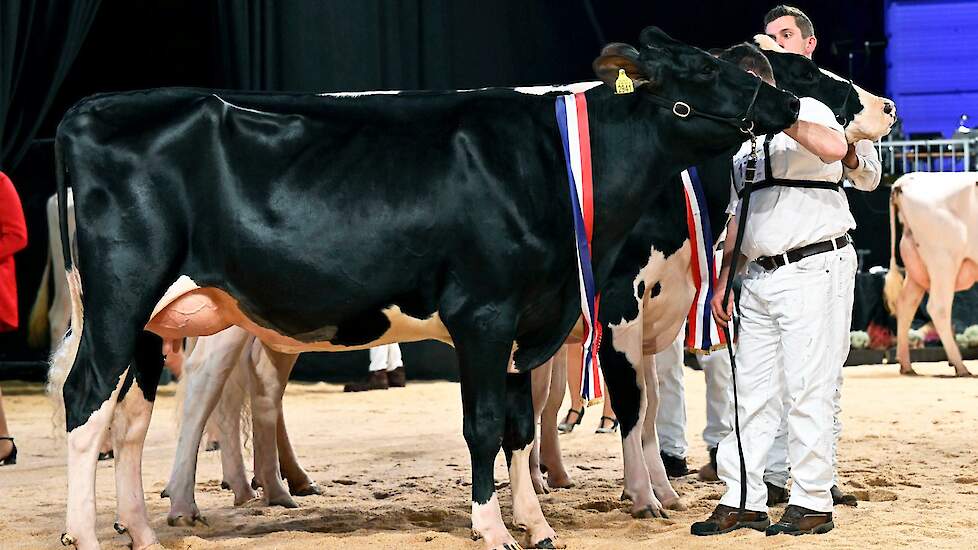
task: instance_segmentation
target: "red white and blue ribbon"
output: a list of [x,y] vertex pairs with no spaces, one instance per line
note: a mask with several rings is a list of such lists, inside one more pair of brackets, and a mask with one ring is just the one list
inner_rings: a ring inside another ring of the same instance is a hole
[[574,222],[576,248],[578,253],[578,269],[584,330],[582,361],[581,395],[588,404],[599,401],[603,396],[600,379],[598,352],[601,340],[601,326],[598,320],[598,310],[600,298],[596,293],[591,260],[591,246],[594,224],[593,187],[587,104],[584,93],[558,97],[555,104],[557,121],[564,150]]
[[688,315],[685,347],[691,351],[707,353],[726,346],[725,336],[713,319],[710,303],[714,295],[719,266],[715,252],[711,229],[703,185],[694,166],[681,173],[684,190],[688,226],[692,251],[690,271],[695,291],[695,296]]

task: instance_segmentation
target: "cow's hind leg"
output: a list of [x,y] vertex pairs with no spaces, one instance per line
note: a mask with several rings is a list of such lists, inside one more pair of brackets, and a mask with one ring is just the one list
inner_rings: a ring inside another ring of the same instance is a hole
[[242,454],[241,427],[242,415],[246,412],[244,398],[249,393],[250,383],[249,363],[242,359],[233,368],[232,372],[223,389],[220,400],[212,416],[212,424],[216,424],[221,457],[223,477],[222,486],[227,486],[234,494],[234,505],[239,506],[257,497],[257,494],[250,484],[246,473]]
[[[540,423],[541,414],[545,406],[549,396],[554,361],[551,359],[531,372],[531,379],[534,419],[536,424]],[[536,428],[530,459],[530,475],[534,489],[537,494],[547,494],[549,490],[540,468],[540,436],[536,434]]]
[[[174,462],[166,492],[170,500],[170,508],[167,518],[167,524],[191,526],[198,522],[206,523],[194,500],[194,488],[199,447],[206,421],[217,404],[229,375],[243,355],[242,348],[250,341],[243,330],[231,327],[231,331],[241,331],[236,337],[233,333],[222,333],[208,338],[221,339],[198,343],[198,348],[205,344],[210,351],[195,369],[187,369],[186,394]],[[211,348],[210,344],[218,340],[222,345]],[[195,355],[201,354],[201,349],[195,349]]]
[[477,330],[472,325],[476,323],[469,315],[459,314],[444,317],[455,344],[458,359],[463,410],[463,434],[470,453],[472,476],[472,528],[474,536],[482,537],[487,549],[514,550],[520,547],[508,531],[503,521],[495,489],[493,476],[494,464],[503,440],[506,416],[505,403],[507,369],[512,351],[512,338],[507,338],[499,333],[486,331],[484,326],[499,320],[493,319],[486,322]]
[[[951,314],[954,292],[954,279],[947,276],[942,277],[931,277],[930,295],[927,306],[927,310],[932,319],[941,340],[950,364],[954,368],[956,376],[972,376],[965,366],[955,338],[951,321]],[[957,266],[950,262],[945,261],[946,265],[927,264],[929,269],[934,273],[954,274],[958,272]]]
[[135,357],[132,366],[134,383],[126,387],[116,412],[112,432],[114,439],[118,518],[114,528],[120,533],[126,533],[130,536],[133,550],[142,550],[157,543],[156,535],[150,526],[145,504],[141,471],[141,461],[146,434],[150,423],[156,391],[163,364],[161,349],[162,342],[160,338],[144,331],[137,341]]
[[535,421],[531,385],[531,375],[527,373],[507,374],[506,383],[506,425],[503,440],[503,447],[508,462],[513,500],[514,524],[527,530],[527,548],[562,548],[567,547],[558,541],[555,532],[545,519],[530,477],[529,460],[533,445],[535,430]]
[[266,347],[256,350],[261,358],[252,356],[256,368],[252,370],[252,382],[253,444],[255,456],[255,475],[258,485],[262,487],[264,499],[268,505],[290,508],[298,508],[297,504],[282,481],[281,476],[277,443],[277,433],[279,410],[288,376],[296,360],[296,355],[277,352]]
[[910,359],[909,340],[908,334],[914,315],[924,295],[925,289],[917,283],[908,275],[898,296],[896,316],[897,320],[897,359],[900,365],[900,373],[907,375],[916,375]]
[[[562,404],[567,386],[567,366],[570,346],[564,344],[554,357],[548,397],[541,415],[540,428],[540,463],[547,471],[547,484],[551,489],[558,488],[568,488],[573,486],[573,482],[563,463],[557,427],[559,410]],[[577,354],[578,365],[581,354]],[[581,350],[578,344],[575,349]]]

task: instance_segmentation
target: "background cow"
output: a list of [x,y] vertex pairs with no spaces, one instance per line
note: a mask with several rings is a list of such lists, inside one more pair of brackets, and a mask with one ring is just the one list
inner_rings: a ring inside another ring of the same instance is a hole
[[[925,292],[930,292],[927,308],[956,376],[971,376],[963,362],[951,322],[951,314],[954,292],[969,289],[978,279],[978,173],[911,173],[901,177],[892,185],[890,215],[891,239],[891,261],[884,288],[886,306],[897,316],[897,355],[901,374],[915,375],[910,359],[908,333],[912,320]],[[907,276],[903,277],[896,263],[896,247],[898,241]],[[898,236],[896,230],[897,218],[903,226],[902,234]]]

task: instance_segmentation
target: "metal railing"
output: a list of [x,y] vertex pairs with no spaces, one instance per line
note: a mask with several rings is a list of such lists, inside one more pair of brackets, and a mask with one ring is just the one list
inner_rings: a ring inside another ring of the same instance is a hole
[[912,172],[966,172],[978,168],[978,138],[969,138],[965,139],[943,139],[921,140],[881,141],[876,143],[881,159],[884,176],[897,176]]

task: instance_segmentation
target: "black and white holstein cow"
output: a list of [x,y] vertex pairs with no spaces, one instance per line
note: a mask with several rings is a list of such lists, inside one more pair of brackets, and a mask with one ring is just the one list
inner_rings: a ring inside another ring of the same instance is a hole
[[[625,319],[642,318],[641,337],[643,344],[641,363],[603,346],[601,358],[613,407],[620,422],[625,466],[624,498],[633,498],[637,487],[644,489],[645,471],[650,475],[656,501],[653,510],[658,516],[662,509],[686,509],[668,480],[659,452],[655,421],[658,402],[657,385],[653,355],[672,343],[687,316],[695,292],[690,274],[690,239],[686,218],[682,181],[678,175],[670,184],[656,189],[647,209],[626,239],[623,250],[603,290],[602,303],[630,303],[634,309],[625,313]],[[888,133],[895,119],[895,111],[891,101],[871,94],[824,70],[803,56],[785,52],[767,36],[760,35],[754,38],[772,65],[778,87],[801,97],[812,97],[827,105],[845,128],[850,142],[866,139],[876,140]],[[565,487],[569,479],[561,459],[556,428],[556,416],[563,397],[566,352],[555,357],[552,368],[544,367],[533,372],[535,414],[540,415],[546,410],[546,418],[541,419],[542,461],[550,472],[556,472]],[[736,152],[734,148],[697,166],[707,204],[714,243],[725,226],[725,210],[730,198],[730,158]],[[547,489],[535,455],[531,460],[531,476],[538,493]],[[630,376],[615,376],[612,372],[633,372]],[[639,52],[633,50],[628,56],[635,58]],[[629,362],[629,370],[618,364]]]
[[[118,522],[138,550],[157,543],[144,507],[140,457],[161,368],[160,338],[208,335],[238,324],[278,352],[363,348],[393,342],[436,339],[454,344],[460,368],[464,434],[472,461],[472,526],[488,548],[520,548],[503,523],[493,481],[493,462],[502,446],[509,462],[516,524],[527,527],[528,546],[553,547],[560,544],[543,515],[529,479],[528,457],[534,434],[529,371],[553,356],[580,317],[575,244],[565,162],[552,98],[495,88],[462,93],[416,93],[336,98],[315,96],[166,89],[94,96],[71,108],[61,123],[56,140],[60,199],[70,177],[75,199],[79,263],[65,257],[72,302],[72,331],[53,360],[66,377],[63,387],[68,433],[67,531],[61,541],[83,549],[98,548],[95,526],[95,467],[98,445],[116,409]],[[642,32],[639,63],[611,53],[595,61],[601,76],[624,68],[636,85],[635,93],[617,95],[607,86],[588,91],[596,227],[591,250],[598,291],[602,290],[650,191],[676,174],[741,142],[747,126],[760,133],[782,130],[798,119],[799,99],[650,27]],[[630,306],[602,303],[608,336],[601,352],[641,357],[641,340],[622,333],[618,321]],[[506,375],[512,359],[519,374]]]

